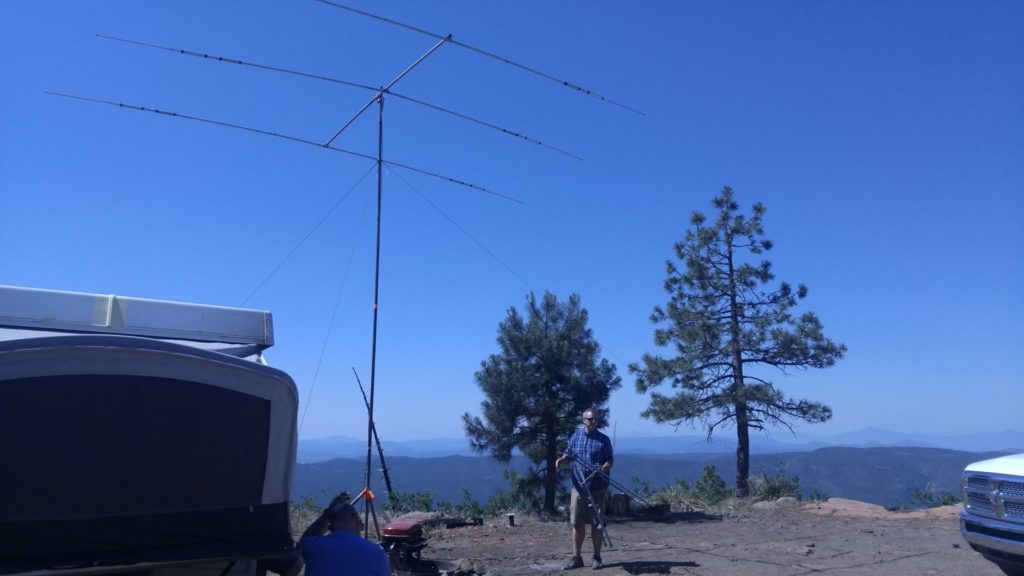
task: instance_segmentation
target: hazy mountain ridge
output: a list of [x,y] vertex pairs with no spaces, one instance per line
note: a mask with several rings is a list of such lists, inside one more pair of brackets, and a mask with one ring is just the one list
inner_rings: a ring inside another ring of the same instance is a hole
[[[832,497],[842,497],[888,506],[910,504],[914,492],[920,490],[959,494],[960,472],[968,463],[1000,455],[1006,451],[972,452],[922,447],[874,447],[870,448],[826,447],[811,451],[751,454],[751,476],[763,471],[772,476],[783,466],[787,474],[799,477],[802,494],[806,497],[814,491]],[[433,492],[436,502],[461,503],[466,489],[476,501],[484,503],[497,491],[507,489],[503,466],[490,458],[458,456],[415,458],[403,456],[390,457],[385,453],[395,491],[405,492]],[[735,456],[731,454],[702,453],[673,455],[647,455],[620,453],[615,460],[614,479],[635,491],[645,482],[652,490],[659,490],[681,478],[694,485],[706,464],[713,464],[729,485],[734,485]],[[341,458],[325,462],[297,465],[292,497],[314,496],[323,504],[332,494],[343,488],[357,494],[365,483],[365,457],[361,459]],[[386,492],[380,471],[373,470],[371,484],[384,503]],[[521,471],[531,466],[524,457],[516,456],[509,465]]]
[[[1009,452],[1024,452],[1024,431],[1009,431],[963,435],[931,435],[894,432],[877,428],[867,429],[831,436],[795,438],[786,434],[754,435],[751,441],[751,454],[766,454],[809,451],[831,446],[858,447],[927,447],[972,452],[1004,451]],[[734,454],[736,447],[735,437],[722,433],[709,441],[702,435],[682,435],[639,437],[621,436],[614,438],[616,454]],[[465,438],[435,438],[431,439],[381,442],[387,460],[393,457],[412,457],[475,456]],[[339,458],[366,459],[367,441],[336,436],[327,438],[299,440],[297,462],[309,463]],[[376,445],[372,450],[376,457]]]

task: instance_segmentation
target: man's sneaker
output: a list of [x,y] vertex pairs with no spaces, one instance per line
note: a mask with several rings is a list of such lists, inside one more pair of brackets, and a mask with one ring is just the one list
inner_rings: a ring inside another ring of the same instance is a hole
[[583,561],[581,556],[574,556],[564,565],[563,570],[570,570],[583,567]]
[[600,555],[595,555],[593,556],[592,565],[592,569],[600,569],[604,566],[602,561]]

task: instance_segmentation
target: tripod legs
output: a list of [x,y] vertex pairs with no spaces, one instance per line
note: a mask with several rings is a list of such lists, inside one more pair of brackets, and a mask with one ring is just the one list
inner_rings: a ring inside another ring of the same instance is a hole
[[381,538],[380,530],[374,505],[375,496],[371,489],[367,487],[360,493],[352,503],[354,505],[361,499],[365,499],[364,515],[367,517],[364,521],[364,538],[369,538],[369,520],[372,516],[373,525],[377,540]]
[[[609,547],[613,545],[607,530],[602,513],[603,503],[599,507],[592,492],[586,482],[581,483],[582,493],[579,495],[586,498],[592,524],[592,529],[600,532],[602,542]],[[594,538],[595,542],[595,553],[599,552],[598,547],[596,546],[598,538]],[[598,493],[606,498],[606,491],[603,490]]]

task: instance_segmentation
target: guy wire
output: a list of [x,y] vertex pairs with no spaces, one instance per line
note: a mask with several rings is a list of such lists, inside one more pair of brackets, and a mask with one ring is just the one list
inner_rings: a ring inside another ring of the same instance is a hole
[[[320,353],[306,401],[297,431],[297,435],[301,434],[302,427],[309,407],[319,374],[336,317],[337,312],[340,306],[341,299],[354,256],[357,243],[354,239],[352,246],[335,302]],[[360,179],[346,194],[342,201],[352,193],[373,170],[375,166],[365,173]],[[366,211],[364,206],[357,231],[354,237],[357,240],[365,222]]]
[[457,229],[479,247],[493,259],[512,274],[531,290],[534,290],[533,286],[500,258],[455,221],[454,219],[442,210],[435,204],[424,194],[410,183],[396,171],[390,172],[397,177],[412,190],[423,199],[426,203],[447,220]]
[[244,307],[249,301],[278,271],[318,229],[352,193],[375,168],[371,166],[358,180],[341,199],[339,199],[309,231],[288,253],[255,288],[250,293],[238,307]]

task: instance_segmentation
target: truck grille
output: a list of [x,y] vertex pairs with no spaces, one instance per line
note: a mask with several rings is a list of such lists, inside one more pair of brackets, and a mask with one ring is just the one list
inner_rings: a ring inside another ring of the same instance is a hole
[[968,489],[986,492],[990,489],[990,481],[988,477],[975,476],[970,476],[967,481]]
[[987,495],[973,494],[972,492],[968,497],[968,502],[967,506],[973,513],[983,513],[986,515],[991,515],[994,511],[992,502]]
[[1004,504],[1005,510],[1004,516],[1007,520],[1015,520],[1024,522],[1024,503],[1018,502],[1007,502]]
[[967,475],[965,485],[965,504],[966,510],[973,514],[1013,522],[1024,522],[1024,482],[985,475]]
[[1024,499],[1024,482],[1016,482],[1004,481],[1000,483],[1000,489],[1006,497],[1017,498]]

